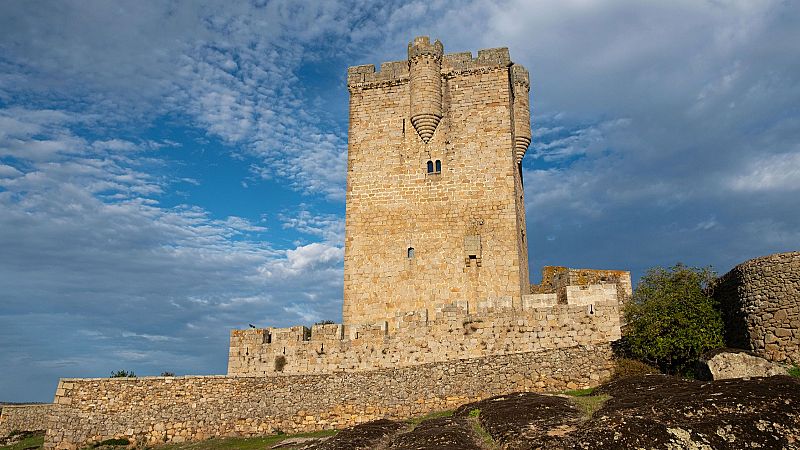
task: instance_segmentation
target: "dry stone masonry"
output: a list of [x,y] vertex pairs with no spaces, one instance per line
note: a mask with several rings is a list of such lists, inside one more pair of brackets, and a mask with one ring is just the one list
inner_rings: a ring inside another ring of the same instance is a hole
[[137,444],[155,445],[160,443],[192,441],[221,436],[255,436],[281,431],[293,433],[346,427],[384,417],[402,419],[454,407],[491,396],[521,391],[554,391],[591,386],[610,375],[611,348],[607,344],[428,364],[412,367],[362,372],[343,372],[321,375],[288,375],[248,377],[215,376],[166,378],[162,377],[143,378],[61,379],[55,401],[57,410],[48,428],[45,448],[77,449],[83,444],[113,437],[125,437]]
[[714,297],[722,307],[726,330],[726,342],[731,346],[749,350],[760,356],[773,361],[800,364],[800,252],[789,252],[752,259],[737,266],[719,279],[714,289]]
[[383,417],[402,419],[510,392],[563,390],[596,385],[610,376],[611,342],[620,337],[620,306],[631,294],[630,272],[546,267],[541,285],[530,286],[521,161],[531,141],[528,70],[512,62],[507,48],[445,55],[442,43],[419,36],[409,44],[406,60],[349,68],[347,78],[350,100],[344,277],[343,323],[231,331],[228,376],[124,379],[61,379],[53,413],[49,415],[46,449],[75,449],[107,438],[124,437],[145,445],[206,439],[210,437],[309,431],[346,427]]
[[53,404],[27,404],[25,405],[3,405],[0,414],[0,437],[4,437],[15,431],[38,431],[47,429],[47,420]]

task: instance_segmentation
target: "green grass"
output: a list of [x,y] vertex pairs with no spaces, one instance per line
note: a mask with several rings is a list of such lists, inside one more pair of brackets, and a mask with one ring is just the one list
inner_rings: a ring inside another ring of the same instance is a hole
[[569,390],[562,392],[566,395],[573,397],[578,397],[591,396],[595,390],[595,388],[587,388],[585,389]]
[[485,430],[481,424],[479,419],[480,413],[480,409],[477,408],[470,411],[468,415],[468,420],[473,430],[483,443],[484,447],[492,449],[497,447],[495,442],[492,436]]
[[800,366],[796,365],[795,365],[788,370],[789,375],[793,377],[800,378]]
[[205,441],[174,444],[168,444],[154,448],[158,450],[264,450],[282,441],[290,438],[305,437],[323,437],[335,435],[337,430],[325,430],[317,432],[288,435],[283,434],[248,438],[222,438],[205,440]]
[[570,399],[583,413],[587,420],[592,417],[593,414],[602,407],[605,402],[611,397],[608,395],[597,395],[593,396],[584,394],[585,395],[573,396]]
[[44,432],[37,432],[37,433],[22,440],[12,445],[6,446],[0,446],[0,450],[22,450],[26,448],[37,447],[42,448],[44,441]]
[[409,419],[406,422],[414,426],[418,425],[422,422],[432,419],[443,417],[449,417],[453,415],[453,410],[445,410],[443,411],[438,411],[430,413],[424,416],[417,417]]

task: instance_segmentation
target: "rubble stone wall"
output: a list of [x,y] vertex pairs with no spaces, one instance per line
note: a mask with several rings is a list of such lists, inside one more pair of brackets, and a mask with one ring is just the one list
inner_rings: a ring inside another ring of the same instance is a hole
[[726,328],[726,341],[729,346],[750,350],[762,357],[775,361],[800,363],[800,252],[789,252],[752,259],[737,266],[719,279],[714,289],[714,297],[721,305]]
[[32,431],[45,430],[47,417],[53,405],[51,404],[31,404],[27,405],[2,405],[2,411],[0,414],[0,437],[4,437],[15,431]]
[[228,375],[250,375],[327,373],[339,371],[360,371],[411,366],[435,362],[573,347],[579,345],[605,344],[620,338],[620,317],[616,285],[571,286],[570,300],[575,304],[555,304],[555,296],[537,295],[524,296],[524,308],[517,308],[510,297],[481,302],[475,307],[464,302],[439,308],[429,320],[427,309],[396,315],[395,323],[354,326],[337,324],[315,325],[310,329],[303,327],[232,330],[230,343]]
[[79,379],[62,379],[59,384],[45,442],[46,449],[76,449],[104,439],[125,437],[137,444],[154,445],[167,442],[196,441],[218,436],[248,436],[268,434],[279,430],[290,433],[342,428],[384,417],[404,419],[454,407],[491,396],[523,391],[555,391],[593,386],[610,376],[612,352],[609,344],[603,344],[435,363],[396,369],[316,375],[283,375],[248,377],[219,376]]

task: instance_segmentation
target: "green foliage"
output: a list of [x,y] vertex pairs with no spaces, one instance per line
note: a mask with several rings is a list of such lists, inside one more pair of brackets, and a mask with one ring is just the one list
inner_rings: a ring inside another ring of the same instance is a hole
[[411,418],[407,420],[408,423],[415,426],[427,420],[443,417],[452,417],[454,410],[444,410],[442,411],[438,411],[432,412],[426,415],[417,417]]
[[9,438],[17,435],[21,435],[21,439],[4,446],[2,437],[0,437],[0,450],[20,450],[40,448],[43,447],[45,434],[45,431],[28,432],[13,431],[9,434]]
[[130,444],[130,440],[123,438],[117,439],[110,439],[104,440],[95,444],[94,443],[94,447],[107,446],[126,446]]
[[595,388],[585,388],[587,389],[568,390],[563,393],[565,394],[574,397],[588,396],[593,394]]
[[789,375],[793,377],[800,378],[800,366],[796,365],[795,365],[788,370]]
[[173,372],[165,371],[161,373],[160,376],[165,377],[175,377],[175,373]]
[[315,322],[314,325],[322,325],[335,324],[335,322],[331,320],[320,320],[322,321]]
[[285,356],[281,355],[280,355],[275,358],[274,365],[275,371],[280,372],[282,372],[284,368],[287,363]]
[[470,410],[470,412],[468,414],[469,417],[478,417],[480,414],[480,409],[478,408],[477,408]]
[[616,358],[613,377],[617,379],[643,375],[656,374],[660,373],[659,369],[634,359],[626,358]]
[[132,378],[136,378],[136,376],[134,372],[133,371],[120,370],[112,372],[110,378],[118,378],[123,377]]
[[708,268],[693,268],[678,264],[671,268],[653,268],[642,278],[631,299],[626,305],[624,312],[627,325],[624,332],[626,344],[631,355],[668,373],[687,373],[700,355],[706,351],[724,346],[723,337],[723,322],[714,302],[705,292],[716,275]]
[[570,397],[570,401],[580,409],[586,419],[591,418],[595,412],[599,410],[604,405],[607,400],[611,398],[608,394],[602,394],[600,395],[582,395]]

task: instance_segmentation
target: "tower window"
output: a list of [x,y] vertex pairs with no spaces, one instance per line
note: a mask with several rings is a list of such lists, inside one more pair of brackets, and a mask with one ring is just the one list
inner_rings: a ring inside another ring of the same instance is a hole
[[413,247],[409,247],[407,250],[407,258],[410,259],[414,258],[415,254],[415,250]]
[[434,165],[432,161],[428,161],[427,164],[427,173],[433,173],[434,169]]
[[440,173],[441,171],[441,160],[436,160],[435,163],[435,171],[436,173]]

